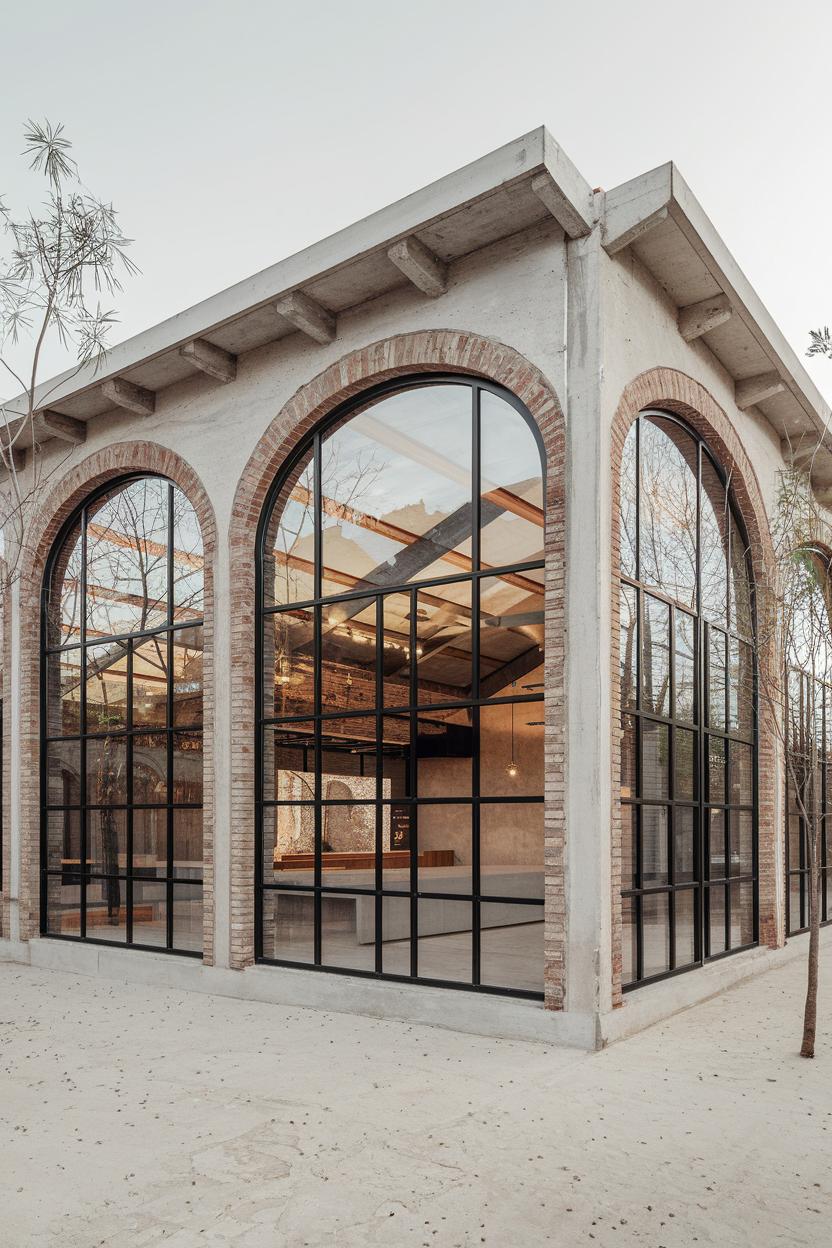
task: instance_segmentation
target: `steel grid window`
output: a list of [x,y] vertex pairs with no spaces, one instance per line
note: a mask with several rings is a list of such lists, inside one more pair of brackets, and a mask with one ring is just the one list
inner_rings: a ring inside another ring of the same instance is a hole
[[202,684],[203,550],[198,520],[186,497],[170,482],[158,476],[141,476],[110,484],[90,497],[66,525],[53,550],[45,578],[42,609],[41,746],[41,932],[46,935],[199,955],[202,949]]
[[301,448],[266,500],[259,541],[257,680],[261,695],[257,742],[256,941],[259,961],[541,997],[543,986],[543,552],[544,489],[540,438],[522,404],[497,387],[456,377],[430,377],[381,387],[345,407]]
[[681,420],[660,412],[642,412],[629,433],[622,462],[620,657],[622,731],[621,764],[623,986],[627,988],[699,965],[704,961],[755,944],[757,937],[756,671],[753,644],[753,593],[747,545],[724,472],[696,433]]

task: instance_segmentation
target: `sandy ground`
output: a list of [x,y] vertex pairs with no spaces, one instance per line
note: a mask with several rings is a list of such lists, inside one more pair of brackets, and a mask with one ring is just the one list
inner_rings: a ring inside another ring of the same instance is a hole
[[142,988],[7,965],[0,967],[0,1240],[4,1248],[157,1248],[227,1244],[242,1247],[405,1245],[522,1247],[526,1245],[786,1246],[832,1244],[832,976],[827,967],[822,1028],[826,1038],[814,1063],[796,1057],[803,962],[774,971],[600,1054],[591,1055],[390,1022]]

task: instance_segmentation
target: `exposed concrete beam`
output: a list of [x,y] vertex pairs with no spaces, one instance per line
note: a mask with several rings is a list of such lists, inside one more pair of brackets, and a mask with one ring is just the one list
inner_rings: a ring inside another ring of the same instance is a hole
[[79,445],[85,442],[87,433],[86,424],[76,419],[50,409],[46,409],[35,414],[33,425],[33,430],[35,443],[44,442],[53,438],[75,445]]
[[583,211],[571,200],[547,171],[534,176],[531,182],[531,189],[562,228],[569,238],[583,237],[591,233],[592,225],[587,205]]
[[619,252],[666,220],[668,216],[668,206],[661,206],[645,218],[631,222],[618,230],[610,231],[609,226],[604,230],[603,243],[604,248],[609,255],[614,255]]
[[274,306],[278,314],[299,330],[320,344],[325,344],[333,341],[336,333],[336,317],[316,301],[301,291],[296,291],[277,300]]
[[151,415],[155,410],[155,393],[117,376],[102,383],[102,393],[113,405],[138,415]]
[[817,439],[810,437],[801,437],[795,442],[783,437],[780,444],[781,454],[785,462],[792,467],[802,472],[810,469],[817,454],[819,447]]
[[9,467],[9,462],[13,463],[15,471],[19,473],[24,471],[26,464],[26,454],[24,449],[15,447],[9,448],[4,444],[0,461],[0,470],[7,478],[10,474]]
[[777,372],[771,371],[752,377],[737,381],[735,385],[735,403],[739,409],[744,410],[785,390],[785,383]]
[[228,383],[236,379],[237,356],[201,338],[197,338],[179,348],[179,354],[197,370],[223,383]]
[[721,293],[713,297],[681,308],[678,314],[678,326],[680,334],[687,342],[691,342],[728,321],[732,314],[732,308],[727,296]]
[[447,290],[447,266],[440,260],[414,235],[393,244],[387,253],[390,260],[417,288],[430,297],[437,297]]

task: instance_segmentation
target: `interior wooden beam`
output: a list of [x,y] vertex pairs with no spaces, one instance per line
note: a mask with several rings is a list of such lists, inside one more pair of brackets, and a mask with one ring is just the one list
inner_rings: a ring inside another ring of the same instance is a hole
[[678,314],[678,327],[681,335],[685,341],[690,342],[728,321],[732,315],[732,308],[727,296],[721,293],[715,296],[681,308]]
[[412,235],[392,245],[388,250],[387,254],[392,263],[423,293],[434,298],[443,294],[447,289],[447,266],[417,238]]
[[154,392],[121,378],[116,377],[103,382],[101,388],[102,393],[113,405],[137,415],[150,415],[154,413],[156,396]]
[[334,340],[336,332],[336,317],[315,300],[301,291],[295,291],[277,300],[274,306],[278,314],[299,330],[320,344],[327,344]]
[[180,347],[178,354],[197,370],[223,383],[228,383],[236,380],[237,356],[199,337]]

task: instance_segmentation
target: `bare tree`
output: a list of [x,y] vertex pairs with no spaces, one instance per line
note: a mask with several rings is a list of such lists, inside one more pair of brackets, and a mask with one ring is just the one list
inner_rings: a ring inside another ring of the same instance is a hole
[[[0,197],[0,228],[8,246],[7,254],[0,257],[0,364],[8,380],[20,389],[19,397],[0,406],[0,459],[8,475],[0,496],[0,529],[4,534],[9,576],[14,573],[14,552],[20,549],[29,515],[42,493],[47,474],[41,457],[33,454],[31,471],[23,478],[20,449],[38,444],[37,414],[48,406],[51,392],[38,393],[43,347],[53,333],[73,361],[73,375],[88,365],[97,366],[106,347],[107,334],[115,322],[114,311],[102,308],[100,298],[121,291],[121,276],[138,272],[126,253],[130,243],[120,229],[114,207],[90,193],[83,184],[62,125],[29,121],[24,128],[24,156],[47,183],[44,203],[17,217]],[[12,365],[8,348],[17,348],[24,338],[32,340],[31,354],[25,367]],[[53,460],[52,473],[61,465]]]

